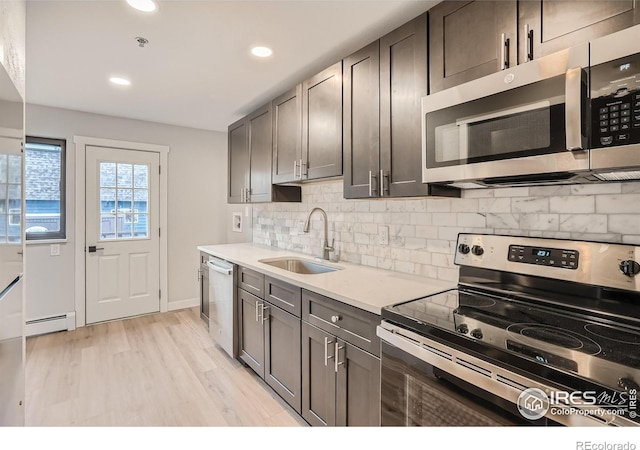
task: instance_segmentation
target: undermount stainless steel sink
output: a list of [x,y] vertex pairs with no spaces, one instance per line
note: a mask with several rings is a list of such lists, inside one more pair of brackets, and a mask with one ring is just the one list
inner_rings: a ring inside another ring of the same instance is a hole
[[258,261],[265,264],[299,274],[317,274],[337,271],[343,268],[329,266],[304,259],[292,257],[286,257],[284,258],[264,259]]

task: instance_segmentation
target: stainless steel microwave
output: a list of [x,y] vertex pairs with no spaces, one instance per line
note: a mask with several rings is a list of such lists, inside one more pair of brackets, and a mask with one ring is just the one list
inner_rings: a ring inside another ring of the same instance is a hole
[[578,183],[640,179],[640,88],[640,25],[616,33],[422,98],[423,156],[423,182],[469,188],[495,186]]

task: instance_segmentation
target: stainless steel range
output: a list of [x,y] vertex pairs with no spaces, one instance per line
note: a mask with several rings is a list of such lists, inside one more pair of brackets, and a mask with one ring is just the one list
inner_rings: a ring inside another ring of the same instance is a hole
[[474,426],[527,424],[544,425],[639,425],[637,397],[640,378],[640,247],[631,245],[491,235],[459,234],[454,262],[461,267],[457,288],[427,297],[384,308],[378,334],[382,341],[382,382],[381,421],[383,425],[417,425]]

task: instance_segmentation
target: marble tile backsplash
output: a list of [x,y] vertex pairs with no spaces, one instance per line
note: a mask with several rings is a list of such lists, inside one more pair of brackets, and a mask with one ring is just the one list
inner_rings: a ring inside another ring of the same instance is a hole
[[[321,256],[324,227],[321,216],[314,214],[310,233],[303,233],[303,223],[312,207],[321,207],[328,213],[329,241],[335,240],[335,259],[369,266],[456,282],[459,273],[453,259],[457,235],[461,232],[488,233],[640,244],[640,183],[505,188],[464,191],[462,198],[428,198],[357,200],[344,200],[342,179],[302,185],[302,202],[259,204],[253,205],[253,242],[300,252],[314,256]],[[388,227],[388,245],[380,242],[384,227]]]

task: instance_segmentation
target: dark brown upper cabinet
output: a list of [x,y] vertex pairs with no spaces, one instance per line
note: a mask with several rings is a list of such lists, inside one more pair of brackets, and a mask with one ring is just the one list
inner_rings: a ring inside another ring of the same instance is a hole
[[517,64],[517,24],[518,14],[516,1],[476,1],[445,1],[429,9],[429,57],[430,93],[434,93],[442,90],[513,66]]
[[351,55],[343,60],[344,117],[343,121],[344,143],[344,198],[353,198],[380,197],[379,169],[380,165],[379,156],[380,143],[379,138],[380,131],[379,90],[380,85],[379,78],[380,69],[379,54],[379,40]]
[[421,98],[427,94],[427,53],[428,49],[427,16],[424,14],[381,38],[380,46],[380,166],[382,177],[382,195],[394,197],[427,195],[431,193],[428,185],[423,183],[421,170],[422,158]]
[[[427,94],[427,15],[423,14],[343,60],[344,118],[343,122],[344,138],[344,198],[354,198],[420,196],[433,194],[431,188],[422,182],[421,168],[422,164],[421,98]],[[459,196],[459,191],[455,189],[445,189],[437,194]]]
[[299,84],[272,101],[273,141],[273,183],[283,183],[300,181],[299,175],[302,158],[302,85]]
[[342,60],[302,83],[302,160],[298,168],[299,180],[310,180],[338,176],[342,175],[343,146],[342,133],[342,118],[343,114],[342,93]]
[[519,62],[521,63],[562,50],[640,23],[639,8],[635,0],[613,1],[547,1],[522,1],[518,2],[519,10],[518,30],[520,34],[519,55]]
[[278,201],[301,201],[301,196],[300,188],[295,186],[277,186],[272,184],[272,130],[271,103],[268,103],[230,126],[228,130],[228,203],[252,203]]
[[248,142],[248,125],[246,117],[228,126],[228,203],[242,203],[247,201],[246,191],[249,187],[250,157]]
[[250,172],[249,201],[252,202],[271,202],[272,151],[272,133],[271,104],[269,103],[255,111],[248,116],[249,134]]

